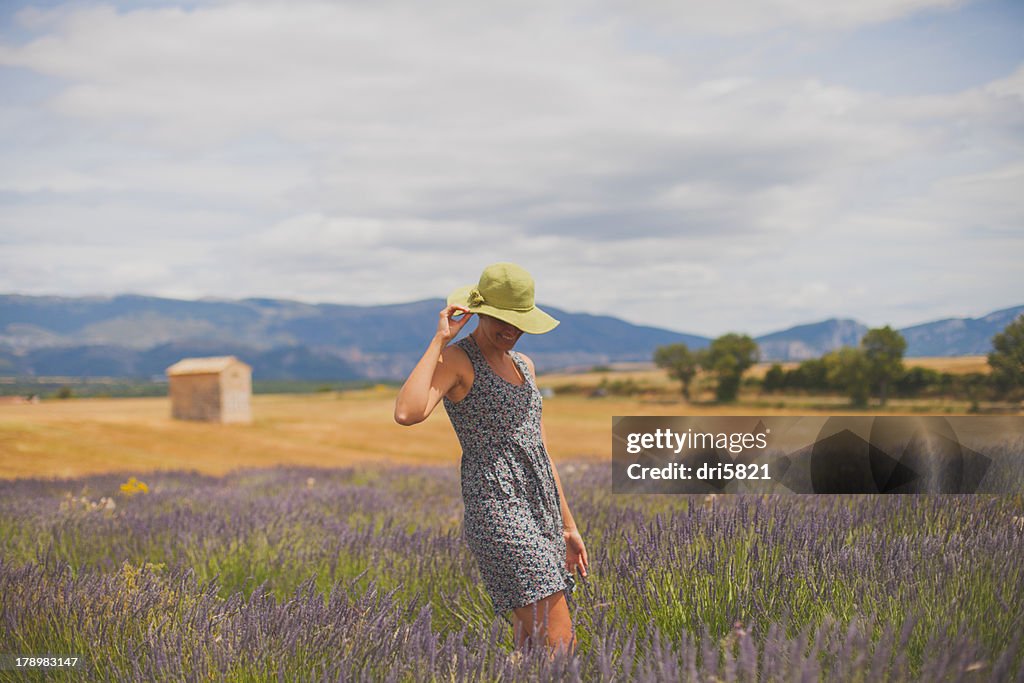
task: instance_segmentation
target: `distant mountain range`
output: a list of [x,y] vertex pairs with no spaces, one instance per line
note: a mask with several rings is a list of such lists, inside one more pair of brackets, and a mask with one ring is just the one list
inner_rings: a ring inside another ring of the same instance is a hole
[[[162,377],[165,368],[183,357],[234,354],[252,365],[256,379],[299,379],[326,380],[403,378],[423,353],[444,302],[440,298],[385,306],[355,306],[263,299],[186,301],[133,295],[73,298],[42,296],[0,295],[0,376]],[[517,347],[533,357],[540,371],[628,361],[649,361],[656,346],[683,341],[692,348],[705,348],[710,339],[647,326],[637,326],[612,317],[573,313],[540,304],[562,322],[556,335],[524,336]],[[908,342],[908,356],[940,356],[982,354],[991,349],[991,337],[1024,311],[1023,305],[976,318],[942,320],[901,329]],[[819,356],[843,345],[855,345],[868,327],[854,320],[832,319],[757,337],[763,360],[799,360]]]

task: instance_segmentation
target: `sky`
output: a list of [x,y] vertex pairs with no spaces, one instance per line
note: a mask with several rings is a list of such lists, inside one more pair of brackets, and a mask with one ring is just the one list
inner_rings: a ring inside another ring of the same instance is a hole
[[77,296],[130,293],[190,299],[259,297],[370,305],[443,297],[496,261],[515,261],[534,274],[538,304],[710,336],[732,331],[760,334],[836,316],[901,327],[945,317],[976,316],[1024,302],[1024,3],[1013,1],[890,0],[832,3],[815,0],[590,0],[540,1],[154,2],[4,3],[0,12],[0,293]]

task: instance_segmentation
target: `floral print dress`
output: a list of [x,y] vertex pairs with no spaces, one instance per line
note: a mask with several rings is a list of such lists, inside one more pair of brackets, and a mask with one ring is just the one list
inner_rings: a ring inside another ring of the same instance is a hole
[[495,374],[471,335],[457,342],[472,362],[475,378],[468,394],[456,404],[445,397],[444,405],[463,450],[461,461],[461,489],[465,508],[464,535],[479,567],[496,614],[510,621],[509,610],[533,603],[564,588],[568,599],[575,585],[574,576],[565,568],[566,552],[559,498],[552,469],[540,432],[542,398],[526,363],[515,350],[509,353],[526,381],[518,386]]

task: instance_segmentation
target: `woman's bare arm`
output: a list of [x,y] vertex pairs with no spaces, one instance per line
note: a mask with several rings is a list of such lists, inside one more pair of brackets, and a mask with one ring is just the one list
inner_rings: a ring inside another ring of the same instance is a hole
[[[427,349],[412,371],[400,390],[395,403],[394,418],[397,423],[404,425],[413,425],[425,420],[444,396],[460,381],[460,375],[456,366],[455,352],[445,347],[455,337],[471,316],[464,308],[450,305],[440,312],[438,328]],[[466,314],[458,321],[452,320],[451,316],[458,311],[462,311]]]

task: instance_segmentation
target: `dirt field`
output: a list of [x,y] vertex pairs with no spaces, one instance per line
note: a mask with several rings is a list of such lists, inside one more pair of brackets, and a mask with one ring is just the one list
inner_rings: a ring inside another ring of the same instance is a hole
[[975,356],[923,358],[904,359],[907,367],[919,366],[941,372],[946,372],[952,374],[965,374],[973,372],[988,374],[991,369],[987,361],[987,356]]
[[[0,477],[53,476],[67,477],[105,471],[143,472],[155,469],[193,469],[217,475],[240,467],[291,464],[334,466],[398,463],[457,463],[461,449],[441,406],[425,423],[411,427],[397,426],[392,417],[395,389],[380,389],[355,392],[296,395],[264,395],[253,397],[253,425],[221,425],[171,420],[168,398],[49,400],[36,405],[0,405]],[[611,399],[596,401],[574,396],[546,400],[545,426],[554,457],[610,458],[610,424],[613,414],[678,414],[681,405],[642,405],[637,401]]]
[[[137,475],[156,469],[191,469],[218,475],[236,468],[296,464],[319,466],[376,465],[395,463],[458,464],[460,449],[442,406],[425,423],[412,427],[400,427],[392,419],[395,388],[380,387],[363,391],[296,395],[260,395],[253,398],[253,425],[223,425],[172,421],[168,398],[55,400],[34,404],[0,404],[0,478],[79,476],[95,472],[122,471]],[[844,414],[849,412],[843,397],[765,397],[744,393],[739,404],[727,406],[685,404],[675,393],[674,384],[658,371],[541,376],[539,385],[556,388],[556,395],[545,400],[544,420],[553,459],[580,458],[611,459],[610,419],[617,415],[704,415]],[[570,383],[595,387],[604,379],[615,381],[630,377],[659,388],[654,396],[589,398],[586,392],[558,394],[558,388]],[[966,410],[966,402],[929,403],[892,401],[889,414],[957,414]]]

